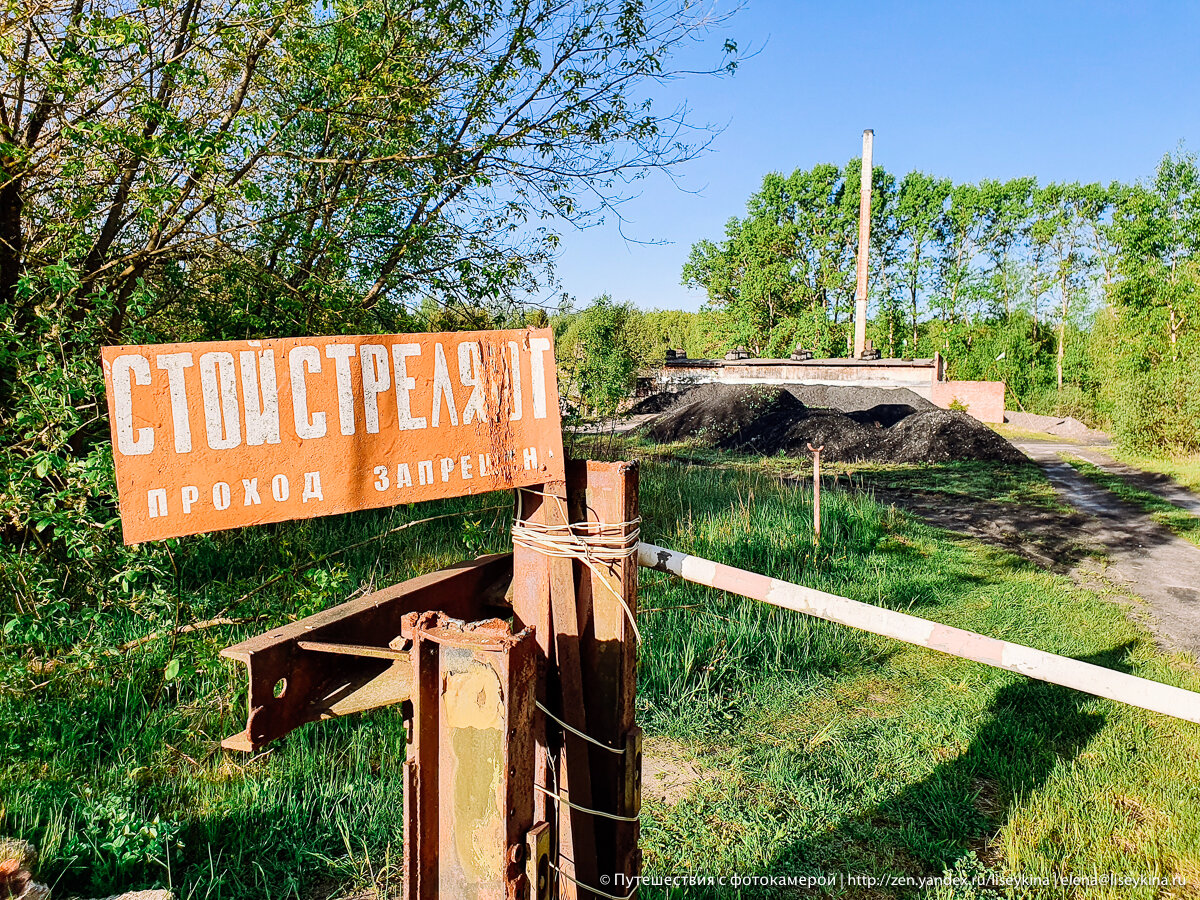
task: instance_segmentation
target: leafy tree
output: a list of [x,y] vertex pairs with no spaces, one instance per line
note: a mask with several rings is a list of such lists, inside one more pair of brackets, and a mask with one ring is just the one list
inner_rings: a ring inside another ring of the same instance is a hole
[[974,293],[975,276],[971,267],[974,254],[981,240],[982,224],[980,193],[974,184],[955,185],[950,194],[949,203],[941,223],[938,241],[941,251],[938,264],[937,292],[935,300],[943,322],[948,323],[958,320],[966,311],[966,302]]
[[[747,217],[728,221],[722,243],[703,240],[694,245],[682,273],[683,284],[706,290],[712,308],[722,310],[730,344],[744,344],[758,354],[764,353],[777,329],[794,330],[797,322],[838,324],[843,315],[853,314],[860,160],[851,160],[844,169],[827,163],[786,176],[771,172],[747,203]],[[873,241],[885,238],[895,180],[878,166],[873,173]]]
[[930,283],[937,257],[939,235],[945,233],[946,206],[953,188],[950,181],[914,171],[908,174],[900,181],[896,204],[895,231],[907,249],[899,265],[903,286],[907,297],[912,336],[911,357],[919,356],[919,344],[918,301],[923,289]]
[[1103,192],[1099,185],[1062,184],[1056,183],[1037,190],[1035,202],[1041,214],[1035,227],[1037,244],[1046,247],[1059,296],[1056,361],[1056,380],[1059,391],[1063,388],[1063,373],[1068,323],[1078,299],[1087,290],[1083,280],[1092,266],[1092,259],[1087,250],[1085,224],[1089,217],[1100,217],[1105,207]]
[[[556,245],[552,220],[588,221],[619,197],[624,184],[652,167],[672,166],[694,155],[679,110],[659,110],[646,99],[650,86],[674,76],[669,57],[682,42],[722,21],[705,7],[684,1],[564,0],[329,0],[233,0],[225,5],[116,0],[6,1],[0,40],[0,442],[6,482],[0,489],[3,546],[33,547],[61,560],[113,549],[115,534],[93,527],[112,520],[112,489],[97,346],[112,343],[404,329],[416,322],[427,299],[460,309],[451,322],[495,319],[547,274]],[[88,565],[69,571],[86,592],[97,583]]]
[[1100,406],[1126,444],[1150,451],[1200,449],[1200,399],[1194,387],[1194,374],[1200,366],[1200,172],[1195,155],[1181,153],[1163,158],[1152,181],[1130,187],[1116,197],[1109,234],[1117,248],[1116,278],[1109,289],[1110,312],[1097,323],[1093,360],[1101,374]]
[[1015,297],[1011,274],[1010,258],[1027,236],[1032,212],[1032,201],[1037,182],[1034,178],[1019,178],[1006,182],[983,180],[978,187],[978,209],[982,222],[980,247],[991,262],[989,275],[1000,300],[1000,305],[1006,318],[1012,314]]
[[597,298],[585,309],[559,321],[560,333],[555,336],[560,374],[560,392],[585,415],[612,416],[633,391],[638,371],[646,362],[651,349],[644,344],[644,333],[637,329],[638,312],[629,304],[617,304],[606,294]]

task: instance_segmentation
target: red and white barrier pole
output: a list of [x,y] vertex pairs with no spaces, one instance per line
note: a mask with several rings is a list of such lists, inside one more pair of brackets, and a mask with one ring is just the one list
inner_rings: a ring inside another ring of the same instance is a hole
[[686,580],[934,650],[975,661],[1134,706],[1200,724],[1200,694],[1065,657],[922,619],[911,615],[808,588],[643,542],[639,547],[639,565],[675,575]]

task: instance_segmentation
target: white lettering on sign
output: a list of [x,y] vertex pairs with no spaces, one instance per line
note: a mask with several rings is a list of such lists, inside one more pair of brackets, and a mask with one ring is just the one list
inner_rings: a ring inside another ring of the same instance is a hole
[[[422,355],[421,345],[409,343],[384,344],[329,344],[323,356],[333,361],[339,431],[344,437],[356,434],[359,409],[368,435],[381,431],[381,397],[394,390],[397,415],[394,427],[400,430],[415,430],[492,421],[486,399],[480,343],[466,340],[457,346],[457,379],[453,379],[443,343],[435,343],[431,400],[423,415],[416,415],[412,406],[416,379],[408,372],[408,361]],[[208,447],[217,450],[281,443],[280,398],[274,349],[233,353],[216,351],[201,354],[198,361],[200,396]],[[140,353],[115,356],[111,368],[117,452],[125,456],[148,455],[156,447],[154,427],[133,428],[133,387],[155,387],[149,359]],[[309,381],[323,374],[321,353],[315,346],[299,345],[286,354],[295,437],[305,441],[327,437],[327,410],[309,408]],[[155,354],[154,365],[163,374],[169,397],[175,453],[193,451],[187,373],[194,365],[192,352]],[[507,405],[509,422],[521,421],[524,413],[520,347],[508,341],[509,357],[501,363],[502,379],[490,387],[494,409]],[[533,383],[533,418],[547,418],[546,353],[551,349],[548,338],[529,340],[529,365]],[[459,389],[469,390],[461,403]],[[355,394],[356,379],[362,388]]]
[[521,372],[519,360],[519,349],[516,341],[509,341],[508,345],[510,350],[510,364],[506,370],[506,375],[510,382],[511,402],[511,412],[509,418],[510,422],[520,420],[522,413]]
[[106,348],[102,354],[125,539],[129,542],[544,483],[564,478],[552,335],[546,329],[437,334],[299,338]]
[[155,518],[167,515],[167,498],[165,489],[159,488],[148,491],[148,513],[150,518]]
[[398,428],[402,430],[423,429],[427,427],[426,417],[413,417],[411,413],[411,392],[416,386],[415,379],[407,374],[407,357],[420,356],[421,350],[420,345],[413,343],[393,344],[392,351],[395,372],[396,396],[398,415]]
[[117,437],[117,451],[126,455],[144,455],[152,452],[154,445],[154,432],[152,427],[139,428],[135,437],[133,426],[133,405],[131,375],[135,384],[147,386],[152,382],[148,361],[142,356],[131,353],[116,357],[112,366],[112,378],[115,397],[115,408],[113,412]]
[[261,505],[261,500],[258,491],[257,483],[258,479],[255,478],[251,479],[242,479],[242,483],[244,494],[244,506]]
[[316,347],[309,346],[299,346],[292,349],[289,355],[289,364],[296,435],[302,439],[314,439],[324,437],[326,433],[326,416],[324,412],[315,412],[310,419],[307,400],[307,385],[305,379],[305,371],[312,373],[320,373],[321,369],[320,355]]
[[533,415],[535,419],[544,419],[547,415],[547,406],[546,377],[544,355],[549,350],[551,345],[549,340],[544,338],[535,338],[530,341],[532,378],[533,384]]
[[378,400],[379,394],[389,389],[391,382],[386,348],[381,345],[363,345],[361,349],[361,358],[366,432],[374,434],[379,432],[379,411]]
[[[466,494],[475,490],[467,483],[485,475],[491,464],[491,454],[479,454],[475,456],[445,457],[435,460],[422,460],[417,462],[420,484],[462,482]],[[382,463],[371,468],[374,491],[381,493],[413,487],[409,462],[395,463],[395,480],[391,479],[391,466]],[[294,475],[303,480],[302,503],[325,500],[320,471],[308,471]],[[184,485],[180,491],[182,514],[191,516],[196,509],[206,508],[205,490],[197,485]],[[166,517],[168,510],[168,496],[165,488],[153,488],[147,492],[148,512],[150,518]],[[230,484],[224,481],[215,481],[210,488],[213,509],[223,511],[231,507],[233,498]],[[271,497],[278,504],[289,501],[291,478],[280,472],[271,479]],[[243,506],[259,506],[264,503],[258,488],[259,477],[242,480]],[[525,469],[536,468],[539,455],[537,447],[525,447],[518,451],[511,451],[504,455],[515,459],[519,457]],[[553,456],[553,448],[545,448],[547,455]]]
[[306,472],[304,475],[304,488],[301,501],[306,503],[310,500],[324,500],[321,485],[320,472]]
[[451,425],[458,426],[458,418],[453,391],[451,384],[444,350],[441,343],[436,343],[433,384],[434,392],[432,412],[432,425],[437,428],[440,423],[440,411],[444,400],[449,416]]
[[462,419],[463,425],[470,424],[476,417],[482,420],[486,419],[483,390],[481,382],[482,361],[479,344],[475,342],[463,342],[458,349],[460,380],[464,386],[472,387],[472,391],[463,409]]
[[280,443],[280,430],[278,408],[278,394],[273,350],[267,349],[256,355],[261,358],[261,367],[253,350],[240,352],[241,381],[246,414],[246,443],[251,446]]
[[226,352],[211,352],[200,355],[199,365],[208,445],[215,450],[227,450],[239,446],[241,442],[240,414],[236,387],[233,355]]
[[190,421],[185,384],[184,369],[194,366],[192,353],[182,352],[158,355],[156,363],[157,368],[167,372],[171,407],[175,449],[177,453],[190,453],[192,448]]
[[355,347],[351,344],[333,344],[326,347],[326,356],[334,360],[337,388],[340,430],[343,435],[353,435],[355,431],[354,401],[350,365],[350,358],[355,355]]

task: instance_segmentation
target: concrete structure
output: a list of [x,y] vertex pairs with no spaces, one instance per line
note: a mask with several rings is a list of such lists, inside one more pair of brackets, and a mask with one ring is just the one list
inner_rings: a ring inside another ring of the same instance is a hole
[[790,384],[838,385],[910,390],[942,408],[962,408],[981,421],[998,424],[1004,421],[1005,382],[949,381],[944,379],[944,368],[940,355],[930,359],[889,359],[863,360],[843,358],[831,359],[689,359],[674,355],[650,380],[649,388],[655,391],[672,391],[704,383],[785,385]]

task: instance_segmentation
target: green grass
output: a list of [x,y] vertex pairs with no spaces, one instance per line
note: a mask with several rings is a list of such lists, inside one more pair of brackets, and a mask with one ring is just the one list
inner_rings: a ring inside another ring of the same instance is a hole
[[[935,493],[961,499],[1020,504],[1055,510],[1067,510],[1039,466],[1033,463],[1001,463],[989,461],[952,461],[937,463],[826,462],[822,462],[822,476],[836,488],[841,478],[851,485],[872,486],[893,490]],[[742,455],[706,446],[700,441],[681,441],[668,444],[655,444],[636,434],[610,435],[580,443],[580,449],[592,451],[599,458],[640,459],[647,462],[681,461],[701,466],[715,466],[769,474],[802,481],[812,479],[811,455],[793,456],[782,454],[771,456]]]
[[1146,456],[1125,451],[1118,447],[1113,447],[1106,450],[1114,457],[1137,468],[1170,476],[1183,486],[1196,491],[1200,491],[1200,454],[1175,456],[1164,459]]
[[[647,804],[642,839],[650,872],[814,873],[836,871],[937,875],[973,850],[991,867],[1030,875],[1106,871],[1200,874],[1200,728],[952,658],[648,573],[643,578],[643,605],[669,609],[646,614],[641,715],[649,728],[691,748],[713,776],[675,806]],[[1160,655],[1115,605],[1018,559],[926,528],[855,493],[826,493],[822,511],[833,523],[819,552],[811,548],[806,492],[752,472],[709,468],[672,470],[673,479],[646,479],[642,502],[660,512],[648,539],[739,566],[1029,645],[1197,689],[1200,683],[1194,664]],[[1072,896],[1117,896],[1098,889]],[[1155,897],[1153,889],[1118,895]]]
[[1082,474],[1127,502],[1139,507],[1174,534],[1200,547],[1200,518],[1150,491],[1137,487],[1118,474],[1107,472],[1091,463],[1073,456],[1065,455],[1064,460]]
[[[786,874],[822,872],[935,875],[954,865],[1025,873],[1181,872],[1200,885],[1200,728],[689,584],[643,569],[640,722],[650,736],[682,748],[711,774],[672,806],[648,798],[643,813],[643,849],[649,874]],[[403,728],[396,710],[306,726],[254,759],[220,750],[215,741],[242,728],[245,712],[242,668],[217,658],[220,647],[345,598],[507,544],[507,512],[481,510],[506,498],[486,497],[189,539],[174,545],[175,575],[113,586],[102,605],[2,612],[13,625],[0,647],[0,833],[29,838],[43,850],[43,876],[62,894],[99,895],[168,883],[183,898],[330,897],[364,888],[397,891]],[[857,490],[823,494],[823,543],[813,547],[809,489],[770,464],[730,467],[650,461],[641,475],[646,540],[841,594],[1187,687],[1200,688],[1194,664],[1160,654],[1117,606],[1010,555],[928,528]],[[124,655],[105,652],[136,637],[221,614],[247,622],[149,642]],[[322,561],[324,555],[412,519],[453,511],[467,515],[422,525]],[[959,476],[982,492],[993,478],[1024,480],[1025,476],[960,473],[921,477],[953,490]],[[1077,889],[1070,897],[1155,896],[1154,890],[1114,891]],[[918,890],[861,890],[859,896],[919,896]],[[245,599],[246,594],[280,572],[286,576]]]
[[1048,509],[1065,509],[1040,467],[1032,463],[1016,464],[976,461],[953,461],[942,463],[903,464],[871,463],[854,463],[823,466],[825,470],[892,490],[936,493],[963,500],[979,500],[1027,505]]

